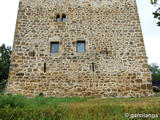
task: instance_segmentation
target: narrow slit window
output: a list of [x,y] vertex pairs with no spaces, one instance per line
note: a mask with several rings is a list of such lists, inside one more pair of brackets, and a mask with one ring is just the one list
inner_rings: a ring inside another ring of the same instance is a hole
[[33,58],[35,55],[35,51],[33,51]]
[[95,66],[93,62],[92,64],[92,70],[94,73],[95,70]]
[[56,22],[60,22],[60,16],[59,13],[56,17]]
[[51,42],[51,53],[58,53],[59,49],[59,42]]
[[108,48],[106,48],[106,56],[108,56]]
[[77,52],[80,53],[84,53],[85,51],[85,41],[77,41]]
[[66,22],[66,15],[64,13],[62,16],[62,22]]
[[44,63],[44,74],[46,71],[46,63]]

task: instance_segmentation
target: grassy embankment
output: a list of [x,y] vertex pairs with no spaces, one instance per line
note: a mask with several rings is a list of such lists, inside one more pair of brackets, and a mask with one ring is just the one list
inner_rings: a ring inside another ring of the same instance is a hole
[[[160,112],[160,97],[135,98],[109,98],[103,99],[97,98],[91,97],[93,98],[55,98],[51,97],[51,98],[38,97],[34,98],[30,98],[30,99],[23,96],[11,96],[13,95],[5,96],[1,95],[0,98],[0,119],[3,120],[128,120],[129,118],[125,117],[125,113],[129,113],[129,117],[133,117],[134,116],[130,114],[137,114],[135,113],[142,114],[140,113],[153,114],[159,114]],[[157,117],[159,118],[155,118],[158,120],[160,119],[160,117]],[[151,119],[153,118],[147,118],[147,120]],[[140,119],[142,118],[137,118]]]

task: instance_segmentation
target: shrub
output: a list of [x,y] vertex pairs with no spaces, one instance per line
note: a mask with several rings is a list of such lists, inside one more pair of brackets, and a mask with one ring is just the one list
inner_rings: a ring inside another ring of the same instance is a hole
[[7,96],[0,96],[0,108],[3,108],[7,106],[14,108],[17,107],[24,108],[27,103],[26,98],[23,96],[18,95],[18,96],[9,95]]

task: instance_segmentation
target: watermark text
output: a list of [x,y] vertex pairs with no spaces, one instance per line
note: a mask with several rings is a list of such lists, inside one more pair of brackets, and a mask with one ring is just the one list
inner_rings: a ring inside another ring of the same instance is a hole
[[131,119],[136,118],[150,118],[155,119],[153,118],[158,118],[158,114],[150,114],[146,113],[136,114],[125,113],[125,117],[128,118],[133,118]]

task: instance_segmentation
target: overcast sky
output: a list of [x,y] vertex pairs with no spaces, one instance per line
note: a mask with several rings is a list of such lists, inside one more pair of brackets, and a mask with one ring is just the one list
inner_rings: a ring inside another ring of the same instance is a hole
[[[160,64],[160,53],[159,55],[160,49],[160,27],[157,27],[156,24],[157,20],[153,18],[152,12],[153,12],[155,8],[150,4],[150,0],[137,0],[138,10],[140,17],[143,34],[148,60],[149,63],[156,63]],[[14,37],[15,26],[16,22],[18,8],[19,0],[1,0],[0,3],[0,45],[4,43],[9,46],[12,46]]]

